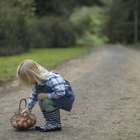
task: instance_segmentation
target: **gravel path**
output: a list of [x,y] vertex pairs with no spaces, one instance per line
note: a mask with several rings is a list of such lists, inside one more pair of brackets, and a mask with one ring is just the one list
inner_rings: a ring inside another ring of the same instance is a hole
[[[19,86],[16,81],[7,84],[0,87],[0,109],[0,140],[61,140],[127,140],[140,140],[140,74],[140,51],[133,50],[128,48],[116,45],[104,46],[98,46],[91,49],[90,53],[85,56],[81,58],[64,63],[57,67],[56,71],[62,75],[72,83],[76,96],[76,100],[74,104],[73,110],[69,113],[62,110],[61,115],[63,130],[59,132],[43,133],[38,132],[33,129],[29,131],[22,131],[24,132],[15,131],[10,125],[9,121],[15,110],[18,109],[18,103],[20,99],[24,97],[27,98],[30,93],[30,90]],[[43,119],[37,104],[32,112],[38,117],[38,124],[43,123]]]

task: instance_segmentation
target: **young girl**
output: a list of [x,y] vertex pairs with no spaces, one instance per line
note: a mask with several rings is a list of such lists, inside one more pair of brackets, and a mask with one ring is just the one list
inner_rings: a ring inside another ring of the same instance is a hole
[[31,85],[32,87],[32,92],[27,102],[27,108],[22,111],[22,113],[29,112],[33,108],[37,101],[38,101],[41,111],[45,119],[45,124],[37,126],[35,126],[35,129],[40,131],[43,132],[57,131],[61,130],[60,111],[60,109],[67,110],[65,111],[69,111],[73,108],[72,107],[75,97],[73,91],[69,82],[61,77],[60,75],[52,72],[50,72],[40,65],[34,61],[32,60],[23,60],[25,61],[21,62],[17,69],[17,75],[20,81],[26,85]]

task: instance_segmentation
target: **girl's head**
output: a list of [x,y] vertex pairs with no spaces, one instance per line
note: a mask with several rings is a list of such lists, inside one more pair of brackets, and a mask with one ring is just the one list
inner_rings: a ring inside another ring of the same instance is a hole
[[25,61],[21,62],[17,69],[17,76],[20,80],[22,82],[27,85],[34,85],[35,83],[39,84],[43,84],[42,83],[45,79],[46,78],[44,74],[44,72],[45,68],[44,68],[40,65],[34,61],[32,60],[23,60]]

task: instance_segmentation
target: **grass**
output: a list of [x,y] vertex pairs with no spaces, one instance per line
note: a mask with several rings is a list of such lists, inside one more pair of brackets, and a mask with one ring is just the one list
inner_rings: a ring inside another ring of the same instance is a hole
[[79,57],[86,53],[88,49],[87,47],[75,47],[71,48],[60,48],[56,49],[52,48],[46,49],[31,49],[29,52],[21,54],[21,55],[12,56],[4,57],[0,57],[0,77],[1,79],[6,78],[15,77],[16,75],[16,71],[17,67],[21,61],[25,60],[26,59],[31,59],[36,61],[40,64],[44,66],[49,69],[50,69],[59,64],[65,61]]

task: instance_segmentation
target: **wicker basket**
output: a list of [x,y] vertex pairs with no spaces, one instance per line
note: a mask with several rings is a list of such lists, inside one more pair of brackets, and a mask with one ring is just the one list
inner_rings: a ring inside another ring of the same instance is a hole
[[26,99],[21,99],[19,104],[19,108],[17,112],[15,112],[15,113],[11,118],[11,124],[13,127],[14,128],[18,130],[26,130],[34,126],[35,125],[37,120],[34,114],[31,113],[31,112],[27,114],[28,113],[23,113],[25,114],[21,115],[21,110],[22,112],[21,107],[22,102],[24,102],[26,108],[27,103]]

